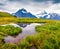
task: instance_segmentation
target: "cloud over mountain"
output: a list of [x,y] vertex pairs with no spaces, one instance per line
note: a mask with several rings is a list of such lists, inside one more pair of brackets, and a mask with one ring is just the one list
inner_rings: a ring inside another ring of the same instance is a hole
[[[51,11],[52,12],[56,11],[54,12],[58,11],[56,12],[60,11],[60,0],[0,0],[0,10],[9,12],[12,13],[10,12],[15,12],[19,9],[24,8],[28,10],[26,11],[30,11],[32,13],[36,13],[42,10],[46,10],[50,12]],[[55,7],[56,7],[56,8],[55,9]]]

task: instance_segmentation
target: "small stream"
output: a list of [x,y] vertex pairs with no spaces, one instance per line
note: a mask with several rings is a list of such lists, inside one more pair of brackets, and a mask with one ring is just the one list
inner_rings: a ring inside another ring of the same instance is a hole
[[36,33],[35,28],[37,25],[41,25],[39,26],[43,25],[43,23],[39,24],[41,23],[35,23],[27,24],[29,23],[25,24],[20,24],[22,23],[18,24],[11,24],[16,27],[17,25],[17,27],[21,27],[22,29],[22,33],[21,33],[15,37],[11,36],[8,36],[4,38],[4,41],[7,43],[17,43],[24,39],[27,35],[35,34]]

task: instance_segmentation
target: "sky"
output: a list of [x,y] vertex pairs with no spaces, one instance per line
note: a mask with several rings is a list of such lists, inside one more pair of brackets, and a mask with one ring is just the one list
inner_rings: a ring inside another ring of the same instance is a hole
[[0,0],[0,11],[5,11],[10,13],[14,13],[20,9],[23,8],[27,10],[27,11],[32,13],[35,14],[42,12],[40,11],[44,12],[42,11],[47,11],[49,13],[59,13],[60,15],[60,0]]

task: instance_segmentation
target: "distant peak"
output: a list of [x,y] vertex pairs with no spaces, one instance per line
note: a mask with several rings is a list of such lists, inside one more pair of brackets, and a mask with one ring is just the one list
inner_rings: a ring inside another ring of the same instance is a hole
[[25,11],[27,10],[23,8],[22,8],[23,9],[19,9]]
[[41,14],[46,14],[48,13],[44,10],[44,12],[43,10]]
[[23,9],[19,9],[18,12],[20,12],[27,13],[26,9],[22,8]]
[[45,11],[46,10],[42,11],[38,14],[36,15],[40,15],[49,14]]

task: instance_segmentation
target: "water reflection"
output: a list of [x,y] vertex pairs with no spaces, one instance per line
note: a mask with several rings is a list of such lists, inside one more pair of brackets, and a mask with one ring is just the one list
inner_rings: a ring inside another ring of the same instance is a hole
[[28,25],[30,25],[30,23],[19,23],[16,25],[20,25],[19,26],[24,28]]
[[43,25],[39,23],[33,23],[31,24],[18,24],[19,27],[20,25],[22,29],[22,33],[21,33],[14,38],[13,36],[8,36],[4,38],[4,41],[10,43],[17,43],[21,41],[23,38],[24,40],[24,36],[25,37],[28,35],[35,34],[36,33],[35,28],[37,25]]

